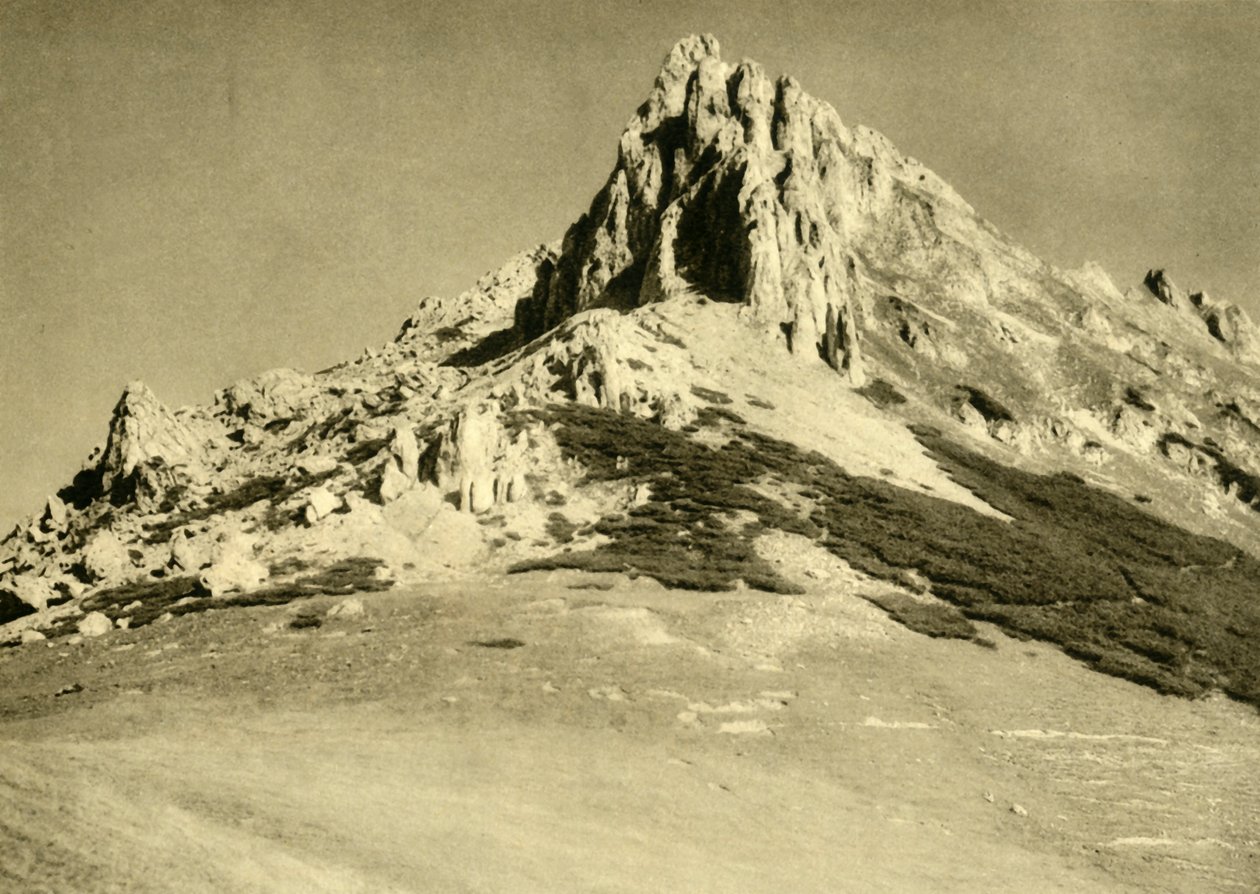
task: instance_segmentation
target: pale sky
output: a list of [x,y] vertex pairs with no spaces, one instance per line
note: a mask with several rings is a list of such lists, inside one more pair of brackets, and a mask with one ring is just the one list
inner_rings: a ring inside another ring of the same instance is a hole
[[1260,309],[1260,4],[1064,2],[660,2],[436,3],[419,0],[117,0],[6,0],[0,7],[0,463],[0,524],[7,526],[69,480],[106,431],[109,412],[127,380],[143,378],[170,407],[203,402],[232,380],[283,365],[314,372],[391,338],[418,298],[457,293],[518,250],[556,238],[587,205],[614,163],[617,139],[672,43],[689,32],[713,31],[727,59],[756,58],[773,74],[789,72],[851,124],[867,123],[935,170],[1000,229],[1058,267],[1098,260],[1123,289],[1152,266],[1165,266],[1180,285]]

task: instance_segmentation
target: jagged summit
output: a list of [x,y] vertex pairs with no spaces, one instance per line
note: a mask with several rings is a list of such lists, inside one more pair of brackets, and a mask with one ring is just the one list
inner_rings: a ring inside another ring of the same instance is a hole
[[681,40],[668,55],[649,96],[621,135],[615,169],[587,212],[567,231],[559,257],[544,264],[534,296],[518,310],[517,324],[526,337],[537,336],[573,314],[592,307],[641,305],[691,292],[746,305],[754,318],[786,326],[793,352],[814,353],[829,336],[838,346],[837,365],[861,383],[856,269],[862,264],[863,233],[887,212],[897,178],[949,202],[955,198],[934,176],[898,156],[873,132],[849,132],[832,107],[809,96],[791,76],[771,80],[760,66],[747,60],[734,66],[721,60],[717,39],[705,34]]
[[1159,301],[1174,310],[1202,323],[1208,334],[1230,350],[1234,357],[1243,362],[1260,365],[1260,336],[1250,318],[1242,308],[1232,303],[1215,301],[1203,292],[1188,293],[1176,285],[1164,269],[1151,269],[1144,278],[1143,285]]

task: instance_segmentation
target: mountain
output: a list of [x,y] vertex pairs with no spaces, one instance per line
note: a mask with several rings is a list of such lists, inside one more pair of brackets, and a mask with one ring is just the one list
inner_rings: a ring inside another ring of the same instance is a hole
[[86,468],[0,546],[0,606],[10,637],[71,634],[87,612],[121,625],[222,604],[281,601],[332,588],[410,584],[488,568],[509,572],[560,567],[637,573],[688,589],[797,590],[766,550],[780,536],[842,559],[868,577],[912,584],[884,607],[911,626],[969,638],[977,619],[1058,645],[1099,669],[1185,695],[1217,690],[1260,704],[1255,588],[1260,532],[1260,341],[1243,310],[1179,288],[1161,269],[1122,294],[1098,266],[1060,272],[1006,238],[933,173],[869,128],[849,126],[790,77],[772,79],[754,62],[724,63],[713,37],[677,43],[619,141],[613,173],[560,243],[520,254],[457,298],[423,300],[392,342],[316,375],[277,369],[218,391],[212,406],[169,410],[141,383],[129,384]]
[[[240,890],[406,890],[401,825],[344,826],[370,803],[404,813],[393,779],[439,796],[443,808],[416,820],[432,841],[529,838],[540,869],[488,847],[477,870],[507,889],[553,889],[561,865],[575,891],[634,876],[636,864],[604,828],[620,813],[661,854],[663,887],[815,888],[815,878],[766,869],[845,817],[853,830],[890,828],[913,859],[887,863],[869,838],[824,848],[881,889],[971,890],[995,878],[1045,878],[1047,890],[1220,889],[1254,880],[1255,783],[1218,774],[1254,759],[1260,668],[1260,336],[1241,308],[1178,287],[1162,268],[1122,292],[1097,265],[1061,272],[1005,237],[932,172],[786,78],[724,60],[708,34],[679,41],[621,135],[610,177],[559,242],[526,250],[455,298],[424,298],[391,342],[317,374],[275,369],[222,388],[209,406],[170,409],[143,383],[128,384],[84,469],[0,543],[0,716],[26,724],[69,721],[73,697],[101,710],[83,748],[58,733],[0,763],[0,793],[22,806],[28,827],[0,832],[0,850],[16,861],[35,840],[56,852],[11,875],[28,881],[54,863],[78,891],[138,884],[137,853],[168,889],[194,883]],[[291,830],[295,815],[312,843],[354,841],[395,869],[329,867],[330,851],[300,859],[265,824]],[[668,755],[669,770],[704,768],[714,779],[677,783],[669,817],[636,800]],[[381,741],[457,769],[492,753],[472,795],[425,761],[378,756]],[[566,837],[596,836],[608,863],[583,864],[534,827],[540,814]],[[764,830],[751,858],[727,852],[741,837],[707,825],[735,812]],[[207,705],[244,725],[215,730],[219,751],[199,748]],[[422,870],[439,889],[465,890],[467,877],[437,859]],[[457,804],[493,804],[466,829],[440,825]],[[364,758],[330,770],[319,761],[334,740]],[[251,776],[260,735],[285,755]],[[33,793],[61,791],[75,806],[53,817]],[[188,763],[178,782],[153,770],[173,754]],[[342,786],[357,793],[341,809],[313,797]],[[149,817],[177,811],[181,824],[151,836]],[[229,872],[207,840],[254,867]],[[131,795],[78,803],[97,784]],[[1155,804],[1160,833],[1133,827]],[[1031,789],[996,806],[991,787]],[[964,827],[975,848],[933,836]],[[706,734],[764,745],[707,746]],[[214,792],[188,789],[199,773],[215,780]],[[586,784],[619,793],[606,809]]]

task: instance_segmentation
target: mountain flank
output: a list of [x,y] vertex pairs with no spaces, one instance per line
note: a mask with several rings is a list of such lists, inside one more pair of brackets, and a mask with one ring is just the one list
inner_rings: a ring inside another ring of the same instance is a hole
[[841,560],[866,585],[868,599],[914,632],[991,645],[986,626],[1051,644],[1098,670],[1184,697],[1218,692],[1260,705],[1260,341],[1241,308],[1179,289],[1161,269],[1123,294],[1097,265],[1061,272],[1009,240],[928,169],[869,128],[848,125],[791,77],[770,78],[757,63],[722,61],[717,40],[705,34],[678,42],[622,134],[608,181],[559,242],[523,252],[455,298],[424,298],[391,342],[318,374],[276,369],[221,389],[210,406],[169,409],[141,382],[126,386],[99,447],[78,475],[0,543],[0,617],[8,644],[84,638],[202,611],[457,580],[478,574],[529,575],[561,569],[655,579],[684,599],[697,592],[809,593],[789,566]]

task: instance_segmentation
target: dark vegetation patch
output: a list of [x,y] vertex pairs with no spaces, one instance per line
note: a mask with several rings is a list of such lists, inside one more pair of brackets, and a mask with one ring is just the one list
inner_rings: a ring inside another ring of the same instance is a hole
[[[85,598],[82,604],[83,612],[100,611],[112,620],[127,616],[131,618],[131,628],[143,627],[165,614],[179,615],[235,606],[286,604],[298,598],[317,595],[348,595],[352,593],[381,591],[392,586],[392,581],[377,578],[376,571],[383,563],[376,558],[358,557],[340,561],[322,569],[299,576],[292,581],[276,583],[251,592],[212,599],[195,576],[172,577],[157,581],[137,581],[99,591]],[[72,633],[79,618],[70,618],[45,631],[50,637]],[[279,563],[273,566],[273,573],[287,573],[290,568],[297,570],[299,565],[291,563]],[[142,605],[131,609],[125,607],[138,600]]]
[[746,398],[749,404],[759,408],[773,411],[777,408],[773,403],[750,394],[747,394]]
[[915,599],[904,593],[892,592],[858,593],[863,598],[882,609],[891,617],[911,630],[935,638],[952,638],[966,640],[975,640],[979,631],[957,607],[943,602],[927,602]]
[[692,394],[701,399],[711,404],[728,405],[734,402],[726,393],[710,389],[697,385],[692,385],[691,390]]
[[269,575],[274,578],[288,576],[307,569],[311,567],[309,561],[297,556],[289,556],[269,565]]
[[322,620],[318,615],[308,614],[297,615],[290,623],[289,627],[293,629],[298,629],[317,628],[322,626]]
[[468,645],[484,648],[500,649],[509,650],[519,648],[527,645],[523,641],[513,638],[499,638],[487,640],[471,641]]
[[697,426],[718,427],[724,422],[736,425],[747,425],[746,420],[741,416],[733,411],[723,407],[703,406],[698,409],[696,419]]
[[584,463],[589,481],[632,480],[650,483],[653,499],[622,514],[605,516],[592,527],[611,541],[593,549],[568,552],[515,565],[513,571],[561,568],[642,574],[674,588],[712,591],[729,589],[740,579],[753,588],[782,593],[801,592],[755,553],[750,539],[742,535],[736,520],[741,512],[776,521],[775,527],[818,535],[811,522],[746,486],[759,478],[765,467],[754,453],[760,448],[774,449],[769,440],[746,431],[719,449],[700,444],[682,434],[633,417],[572,405],[556,405],[548,410],[534,412],[546,422],[558,424],[554,432],[563,451]]
[[579,527],[560,512],[552,512],[548,517],[546,528],[547,532],[557,544],[571,543],[575,538],[575,534]]
[[883,409],[906,403],[906,397],[891,384],[881,378],[874,378],[858,389],[859,393],[878,408]]
[[[752,534],[772,528],[808,537],[868,575],[896,582],[913,569],[967,619],[993,622],[1013,635],[1053,642],[1097,669],[1172,693],[1192,696],[1214,688],[1260,706],[1260,605],[1255,598],[1260,561],[1220,541],[1186,532],[1068,474],[1036,475],[1003,465],[949,441],[933,428],[916,428],[916,436],[955,481],[1010,518],[1010,522],[877,479],[852,476],[820,454],[741,428],[717,448],[634,417],[569,404],[529,413],[550,425],[562,451],[582,464],[590,481],[624,480],[650,483],[652,501],[595,523],[594,529],[610,539],[605,545],[517,565],[512,571],[559,568],[643,574],[677,589],[722,590],[741,580],[751,587],[777,593],[797,590],[752,550]],[[753,484],[818,495],[804,511],[752,488]],[[896,612],[933,631],[955,629],[952,616],[919,617],[909,607],[896,605]],[[758,520],[748,532],[737,521],[745,512]]]
[[[255,477],[246,481],[231,491],[208,496],[201,507],[172,513],[167,518],[145,525],[146,543],[166,543],[175,529],[227,512],[244,509],[266,499],[273,509],[302,489],[320,484],[339,474],[337,469],[314,475],[296,474],[290,477],[276,475]],[[271,529],[284,526],[286,514],[278,516],[268,515],[263,522]]]

